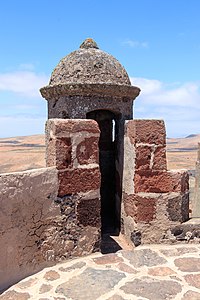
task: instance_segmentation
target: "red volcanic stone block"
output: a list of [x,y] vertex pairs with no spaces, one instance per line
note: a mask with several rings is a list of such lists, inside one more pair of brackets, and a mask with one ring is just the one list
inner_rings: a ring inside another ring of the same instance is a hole
[[51,131],[52,131],[52,134],[57,137],[62,137],[67,135],[68,134],[72,133],[81,132],[85,131],[91,133],[100,134],[100,131],[97,122],[93,120],[84,120],[78,119],[74,120],[70,119],[69,120],[63,119],[51,119],[47,121],[46,126],[46,131],[47,133]]
[[136,155],[135,166],[136,170],[149,170],[150,168],[151,154],[152,150],[151,147],[147,146],[138,146],[136,149]]
[[59,183],[59,187],[58,196],[62,197],[63,196],[67,194],[73,194],[81,192],[87,192],[91,190],[95,190],[100,188],[100,180],[101,176],[100,173],[99,168],[79,168],[77,169],[70,169],[63,171],[59,171],[58,176]]
[[61,138],[57,139],[52,139],[48,142],[47,147],[46,158],[47,166],[55,166],[59,169],[65,169],[72,166],[72,156],[71,158],[72,149],[71,138]]
[[98,138],[94,137],[89,137],[91,138],[85,138],[82,142],[78,144],[77,149],[76,155],[78,160],[79,164],[83,164],[98,163],[98,156],[99,152],[98,145]]
[[167,170],[166,154],[166,150],[165,147],[164,147],[160,146],[162,147],[157,147],[155,150],[153,157],[153,162],[152,169],[157,170]]
[[133,195],[126,195],[124,198],[124,208],[127,215],[133,217],[135,222],[143,222],[148,223],[154,220],[156,216],[156,204],[157,198],[149,197],[143,197],[136,194],[131,194]]
[[126,136],[128,136],[133,144],[138,143],[144,143],[160,145],[165,145],[166,141],[166,135],[164,121],[160,120],[131,120],[126,123]]
[[95,198],[97,199],[81,199],[77,206],[77,219],[80,225],[87,226],[100,227],[101,223],[100,217],[101,203],[99,198]]
[[187,172],[178,172],[156,171],[150,171],[146,170],[148,171],[136,171],[134,180],[135,186],[135,193],[142,192],[162,193],[173,192],[184,192],[188,191],[189,187],[189,177]]
[[186,221],[189,219],[189,193],[185,193],[174,197],[168,197],[167,202],[167,210],[169,217],[170,220],[173,221],[185,222]]

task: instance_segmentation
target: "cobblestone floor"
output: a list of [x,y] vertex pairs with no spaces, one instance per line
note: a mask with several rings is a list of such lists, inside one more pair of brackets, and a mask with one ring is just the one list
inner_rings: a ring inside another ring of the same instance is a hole
[[134,300],[162,300],[166,299],[181,300],[196,300],[200,299],[200,245],[187,245],[162,245],[140,246],[133,250],[121,250],[117,252],[103,255],[98,253],[83,258],[71,260],[43,270],[38,273],[27,278],[12,286],[0,296],[0,300],[67,300]]

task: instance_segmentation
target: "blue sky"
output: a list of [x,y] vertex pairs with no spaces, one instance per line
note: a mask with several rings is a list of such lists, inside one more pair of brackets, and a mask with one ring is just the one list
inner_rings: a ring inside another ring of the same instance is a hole
[[1,39],[0,56],[0,137],[5,137],[43,133],[47,113],[46,102],[38,92],[39,88],[47,84],[51,73],[61,58],[79,47],[83,40],[88,37],[94,38],[100,48],[116,57],[126,69],[133,84],[141,88],[141,94],[136,100],[134,106],[134,118],[152,118],[165,119],[168,137],[179,137],[186,136],[192,133],[200,133],[200,16],[200,0],[194,0],[103,0],[99,1],[93,0],[28,0],[7,0],[1,2],[0,17],[0,35]]

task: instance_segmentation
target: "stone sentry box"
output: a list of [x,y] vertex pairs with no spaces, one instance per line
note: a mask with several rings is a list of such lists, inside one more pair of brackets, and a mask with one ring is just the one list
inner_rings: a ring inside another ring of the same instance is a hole
[[159,120],[132,120],[133,102],[140,92],[140,88],[132,86],[126,70],[114,57],[100,50],[95,42],[91,39],[86,39],[79,48],[62,59],[52,73],[49,84],[40,90],[42,95],[48,102],[48,117],[46,135],[46,154],[47,166],[57,166],[59,176],[59,196],[61,200],[70,197],[74,199],[82,199],[76,210],[76,218],[85,222],[104,233],[117,234],[121,231],[132,244],[137,245],[141,243],[161,242],[167,240],[167,235],[170,228],[189,219],[188,175],[184,172],[167,172],[165,146],[166,140],[164,122]]

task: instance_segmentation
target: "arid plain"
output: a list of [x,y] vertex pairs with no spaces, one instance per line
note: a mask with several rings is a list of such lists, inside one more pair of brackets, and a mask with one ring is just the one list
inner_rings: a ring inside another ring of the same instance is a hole
[[[0,138],[0,173],[13,172],[45,167],[45,139],[44,135],[34,135],[30,136],[26,136],[7,138]],[[168,169],[183,169],[194,170],[197,157],[197,150],[198,142],[200,142],[200,134],[191,134],[190,136],[183,138],[167,138],[167,153]]]

